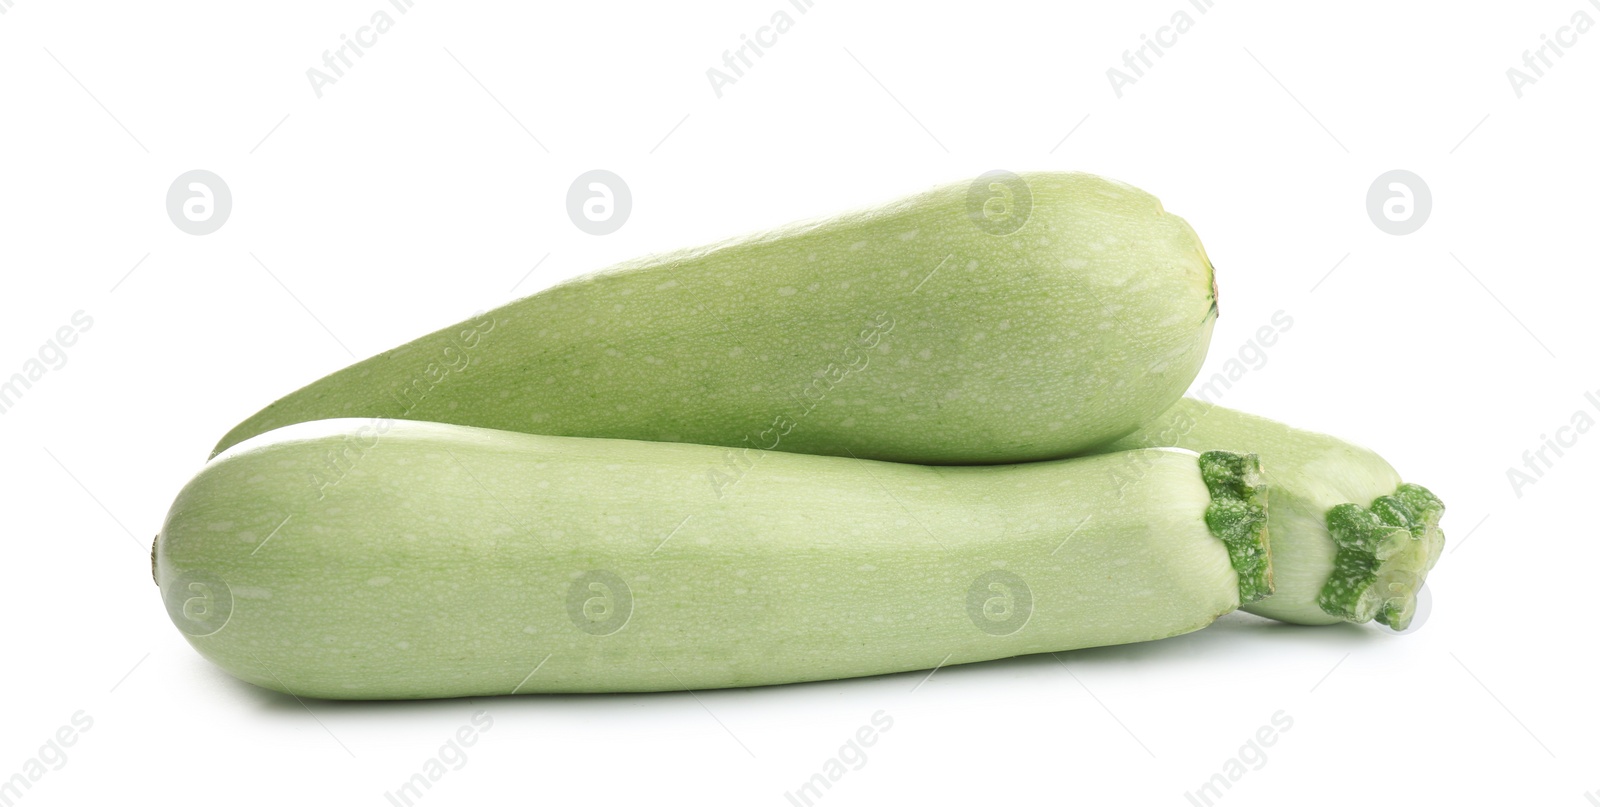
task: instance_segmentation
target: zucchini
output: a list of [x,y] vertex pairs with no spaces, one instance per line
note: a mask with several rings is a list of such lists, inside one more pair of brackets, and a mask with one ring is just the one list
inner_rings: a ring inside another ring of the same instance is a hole
[[154,548],[155,573],[172,620],[200,653],[244,681],[301,696],[348,699],[428,698],[511,693],[641,691],[733,687],[892,673],[1033,653],[1149,640],[1194,631],[1270,590],[1263,493],[1253,455],[1154,448],[1140,452],[1145,475],[1118,491],[1109,472],[1121,458],[1105,456],[1020,465],[936,467],[775,452],[732,493],[719,497],[700,482],[722,453],[710,446],[522,434],[424,422],[335,420],[297,424],[245,442],[208,463],[176,498]]
[[[1102,449],[1121,452],[1156,446],[1173,446],[1202,451],[1213,449],[1247,450],[1259,454],[1272,498],[1269,527],[1275,594],[1244,607],[1246,611],[1299,625],[1373,621],[1404,631],[1416,612],[1417,594],[1444,547],[1443,503],[1425,487],[1402,482],[1396,470],[1377,453],[1342,440],[1187,397],[1150,424]],[[1125,478],[1139,475],[1141,454],[1117,454],[1125,459],[1119,473]]]
[[1119,182],[1079,173],[983,176],[978,183],[949,185],[868,210],[630,263],[564,283],[347,367],[277,401],[228,432],[213,453],[282,425],[325,418],[379,417],[432,421],[542,434],[688,442],[730,447],[716,478],[719,489],[738,479],[762,451],[775,450],[934,464],[1000,463],[1063,457],[1126,434],[1177,401],[1196,375],[1207,350],[1216,311],[1212,268],[1194,231],[1149,194]]

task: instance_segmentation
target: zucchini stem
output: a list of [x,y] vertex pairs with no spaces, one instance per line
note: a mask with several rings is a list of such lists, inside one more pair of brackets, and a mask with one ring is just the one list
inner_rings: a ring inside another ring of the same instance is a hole
[[1262,599],[1274,592],[1267,521],[1267,487],[1262,477],[1258,455],[1215,450],[1202,453],[1199,458],[1202,479],[1212,498],[1204,515],[1208,528],[1227,548],[1231,564],[1238,575],[1240,604],[1248,604]]
[[1356,623],[1374,619],[1396,630],[1404,630],[1415,615],[1418,589],[1441,553],[1445,538],[1439,523],[1445,508],[1442,502],[1426,488],[1413,484],[1401,484],[1392,495],[1378,497],[1367,509],[1351,503],[1337,505],[1327,512],[1327,526],[1337,547],[1334,568],[1317,600],[1325,612]]

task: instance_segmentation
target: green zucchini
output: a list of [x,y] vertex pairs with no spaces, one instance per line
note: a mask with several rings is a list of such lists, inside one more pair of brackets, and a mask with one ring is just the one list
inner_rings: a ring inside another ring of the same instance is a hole
[[[1156,446],[1175,446],[1201,451],[1216,449],[1246,450],[1259,454],[1272,499],[1269,524],[1275,594],[1245,606],[1245,611],[1300,625],[1376,621],[1403,631],[1416,613],[1417,594],[1444,547],[1443,503],[1426,488],[1404,482],[1390,464],[1370,450],[1327,435],[1305,430],[1187,397],[1145,427],[1103,448],[1119,452]],[[1141,455],[1123,453],[1122,478],[1139,476]]]
[[1126,434],[1177,401],[1199,371],[1216,314],[1213,270],[1194,231],[1152,196],[1125,184],[1081,173],[1029,173],[945,186],[880,207],[659,257],[651,256],[553,287],[345,368],[277,401],[228,432],[215,451],[283,425],[324,418],[379,417],[432,421],[542,434],[688,442],[730,447],[715,478],[719,488],[734,483],[763,451],[774,450],[935,464],[1000,463],[1063,457]]
[[348,699],[422,698],[514,693],[680,690],[782,683],[918,670],[1016,655],[1155,639],[1195,630],[1270,590],[1264,494],[1253,455],[1158,449],[1140,451],[1143,477],[1118,489],[1109,471],[1122,459],[1106,456],[1017,465],[936,467],[775,452],[735,490],[720,498],[700,481],[722,452],[710,446],[521,434],[425,422],[333,420],[290,426],[239,445],[207,464],[176,498],[154,549],[155,574],[172,620],[198,651],[240,679],[300,696]]

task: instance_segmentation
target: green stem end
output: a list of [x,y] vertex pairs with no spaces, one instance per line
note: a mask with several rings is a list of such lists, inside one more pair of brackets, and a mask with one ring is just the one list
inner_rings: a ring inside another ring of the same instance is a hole
[[1208,528],[1226,546],[1230,561],[1238,576],[1241,605],[1258,601],[1274,593],[1267,523],[1267,486],[1261,475],[1258,455],[1224,451],[1206,451],[1199,456],[1202,478],[1212,499],[1204,515]]
[[1318,598],[1319,606],[1327,613],[1358,624],[1374,619],[1396,630],[1405,630],[1416,613],[1417,594],[1444,547],[1444,535],[1439,523],[1445,509],[1443,503],[1425,487],[1402,483],[1392,495],[1379,497],[1367,508],[1347,503],[1329,509],[1325,519],[1336,546],[1334,569]]

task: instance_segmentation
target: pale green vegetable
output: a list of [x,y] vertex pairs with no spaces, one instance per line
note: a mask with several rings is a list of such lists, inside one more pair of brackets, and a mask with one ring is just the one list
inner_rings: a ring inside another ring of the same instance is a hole
[[1034,173],[949,185],[878,207],[663,256],[651,256],[551,288],[343,369],[281,399],[231,430],[215,450],[283,425],[324,418],[384,417],[452,423],[532,433],[726,445],[723,475],[736,478],[760,451],[775,450],[936,464],[998,463],[1063,457],[1123,435],[1157,415],[1182,395],[1203,362],[1216,313],[1212,268],[1194,231],[1152,196],[1125,184],[1081,173]]
[[[1368,449],[1335,438],[1187,397],[1142,429],[1105,447],[1106,452],[1158,446],[1176,446],[1196,450],[1229,449],[1258,453],[1272,498],[1269,524],[1275,593],[1244,609],[1274,619],[1303,624],[1377,621],[1401,631],[1407,627],[1416,612],[1417,594],[1442,551],[1445,536],[1439,524],[1445,505],[1424,487],[1405,483],[1385,459]],[[1124,453],[1124,477],[1142,473],[1136,461],[1141,455]]]
[[302,696],[358,699],[443,697],[510,693],[678,690],[782,683],[916,670],[1031,653],[1149,640],[1194,631],[1270,590],[1263,493],[1253,455],[1161,449],[1140,451],[1141,479],[1119,485],[1117,456],[983,467],[935,467],[774,452],[722,496],[706,480],[722,452],[702,445],[530,435],[431,423],[339,420],[299,424],[245,442],[211,462],[179,493],[154,549],[155,572],[172,620],[202,654],[245,681]]

